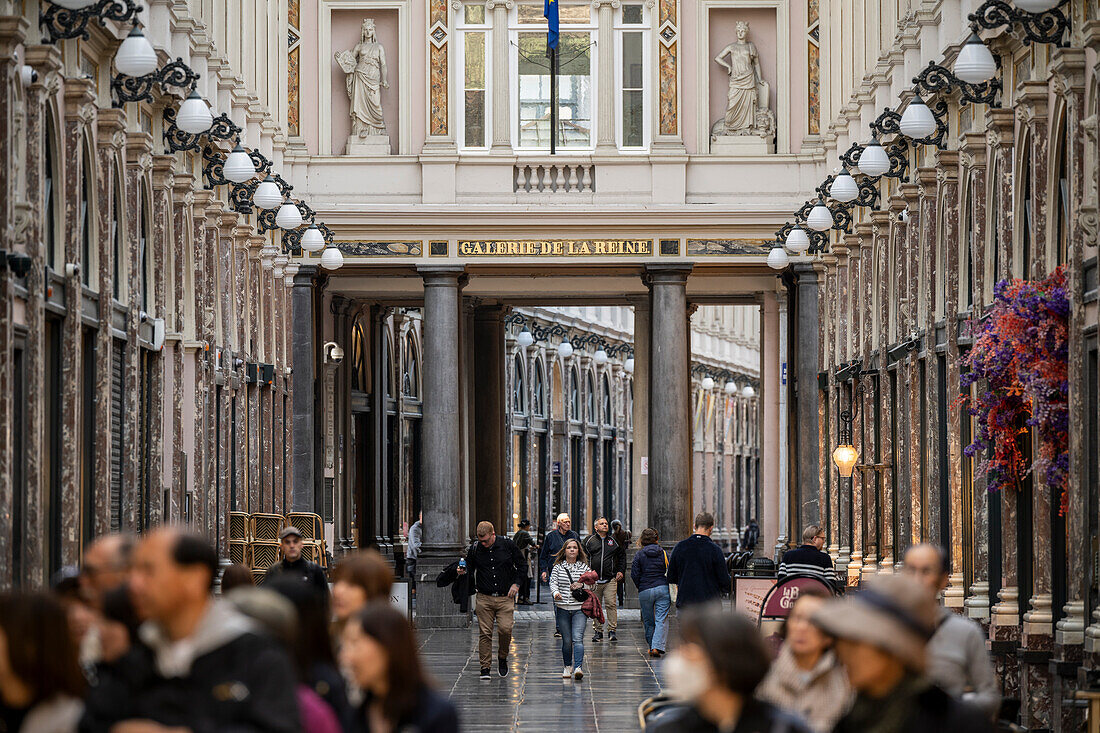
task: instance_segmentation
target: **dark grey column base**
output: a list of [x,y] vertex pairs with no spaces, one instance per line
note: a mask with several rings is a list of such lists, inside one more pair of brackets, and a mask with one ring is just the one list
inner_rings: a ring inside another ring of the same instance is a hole
[[[417,568],[417,598],[414,622],[419,629],[454,628],[467,628],[470,624],[470,612],[463,613],[453,599],[451,586],[441,587],[436,586],[436,578],[443,568],[457,560],[464,553],[464,547],[423,549],[418,559]],[[470,602],[472,612],[473,597]]]

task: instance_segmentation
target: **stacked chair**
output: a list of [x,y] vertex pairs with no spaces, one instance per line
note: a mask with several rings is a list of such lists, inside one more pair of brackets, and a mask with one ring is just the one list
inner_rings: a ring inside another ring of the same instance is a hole
[[303,556],[327,569],[327,550],[324,538],[322,521],[319,515],[311,513],[290,513],[286,515],[263,513],[230,512],[229,527],[229,546],[230,562],[247,565],[251,570],[254,585],[262,585],[266,576],[267,569],[281,559],[279,533],[285,526],[292,525],[301,531],[303,543]]

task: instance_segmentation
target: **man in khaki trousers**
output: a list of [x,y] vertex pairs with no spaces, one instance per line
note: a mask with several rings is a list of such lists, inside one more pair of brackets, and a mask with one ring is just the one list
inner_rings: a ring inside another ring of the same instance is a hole
[[[608,641],[617,641],[617,589],[625,574],[625,551],[610,533],[608,520],[601,517],[595,521],[593,534],[585,539],[584,548],[588,558],[588,565],[600,575],[594,591],[603,606],[608,628]],[[600,642],[603,638],[603,624],[595,621],[592,642]]]
[[480,677],[484,680],[491,679],[492,639],[494,624],[498,631],[498,672],[503,678],[508,672],[508,657],[514,620],[515,601],[521,584],[527,582],[525,561],[515,543],[507,537],[497,536],[491,522],[483,521],[476,526],[477,542],[472,545],[465,559],[465,567],[459,566],[458,574],[474,573],[473,584],[476,591],[476,614],[479,626],[479,647]]

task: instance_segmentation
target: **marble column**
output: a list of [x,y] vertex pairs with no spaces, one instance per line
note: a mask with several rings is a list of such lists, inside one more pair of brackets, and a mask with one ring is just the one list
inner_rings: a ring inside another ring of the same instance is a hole
[[474,313],[473,348],[473,366],[475,379],[473,383],[474,453],[474,521],[491,520],[501,534],[512,528],[510,522],[504,523],[504,497],[509,484],[506,457],[508,426],[506,405],[509,392],[505,385],[506,366],[505,345],[504,308],[500,306],[478,307]]
[[633,437],[631,530],[636,538],[641,530],[648,526],[649,513],[648,470],[642,471],[643,459],[648,463],[649,409],[649,383],[650,367],[649,363],[651,319],[649,298],[643,297],[631,298],[634,314],[634,370],[632,376],[633,389],[632,422]]
[[796,319],[795,341],[787,356],[796,358],[795,383],[796,416],[799,426],[798,454],[795,458],[798,468],[798,479],[795,500],[800,513],[792,527],[792,536],[800,537],[803,529],[811,524],[821,524],[821,508],[819,500],[819,445],[817,437],[819,433],[818,374],[820,370],[821,328],[818,305],[819,287],[817,273],[811,264],[797,264],[793,269],[797,278]]
[[686,285],[692,266],[685,264],[647,265],[646,273],[651,295],[650,390],[649,434],[663,436],[650,446],[649,511],[650,525],[657,530],[662,541],[669,542],[691,531],[691,436],[689,394],[689,344]]
[[492,12],[492,68],[498,72],[492,75],[492,133],[491,154],[512,155],[512,149],[510,131],[511,121],[509,97],[510,92],[509,57],[509,46],[508,13],[514,6],[514,0],[488,0],[485,7]]
[[[780,432],[779,361],[780,348],[779,343],[780,338],[779,313],[775,292],[764,292],[761,316],[761,404],[762,432],[761,445],[772,449],[786,439]],[[764,548],[765,557],[768,549],[773,549],[780,531],[778,521],[780,497],[778,459],[764,460],[760,472],[760,506],[749,516],[756,519],[760,528],[759,546]]]
[[[788,316],[788,298],[785,288],[777,294],[779,369],[776,387],[778,394],[778,492],[779,512],[778,531],[774,551],[774,555],[777,563],[793,536],[800,542],[800,531],[796,536],[791,527],[790,509],[791,505],[789,467],[789,458],[788,454],[790,433],[788,422],[788,371],[789,349]],[[812,392],[814,412],[816,416],[816,381]],[[816,445],[815,435],[810,435],[808,439]],[[810,474],[817,476],[816,470]]]
[[[419,266],[418,270],[424,280],[423,363],[423,436],[421,457],[424,542],[418,566],[422,579],[433,578],[447,564],[457,558],[463,549],[465,533],[462,521],[462,491],[459,387],[460,293],[464,271],[461,266]],[[418,584],[418,628],[460,627],[465,625],[467,617],[457,612],[448,588],[439,588],[431,581]]]
[[291,504],[293,511],[321,513],[321,492],[317,490],[318,474],[316,468],[315,442],[316,434],[315,419],[317,408],[315,393],[316,348],[315,335],[314,290],[318,266],[302,264],[294,279],[291,300],[292,319],[293,409],[292,447],[293,461],[293,493]]
[[598,7],[598,39],[597,43],[598,63],[598,74],[597,89],[602,90],[597,96],[597,129],[596,155],[608,155],[616,153],[615,106],[614,60],[613,21],[613,6],[619,6],[619,0],[594,0],[593,5]]

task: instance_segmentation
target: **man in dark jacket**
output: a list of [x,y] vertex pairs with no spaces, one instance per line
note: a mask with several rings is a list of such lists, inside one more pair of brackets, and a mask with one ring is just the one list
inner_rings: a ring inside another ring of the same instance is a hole
[[540,556],[540,566],[542,581],[547,583],[549,579],[549,573],[553,564],[554,557],[568,539],[574,539],[580,542],[580,537],[576,532],[571,530],[571,519],[567,513],[560,513],[556,519],[556,529],[546,534]]
[[722,551],[710,538],[715,521],[710,513],[705,512],[697,515],[694,524],[694,534],[676,544],[670,556],[668,572],[669,582],[678,585],[676,603],[677,609],[714,600],[730,591],[731,580]]
[[329,592],[328,583],[324,571],[319,565],[308,560],[302,556],[302,539],[300,531],[295,526],[287,526],[280,531],[279,535],[283,559],[267,569],[266,578],[270,580],[281,577],[291,577],[311,585],[316,591],[321,599],[327,604]]
[[490,680],[493,624],[498,628],[498,669],[501,677],[507,676],[508,667],[507,659],[514,620],[515,601],[521,584],[527,581],[523,558],[515,543],[506,537],[496,535],[492,523],[483,520],[476,528],[477,540],[470,548],[466,557],[466,566],[457,568],[459,577],[471,572],[476,593],[475,610],[479,627],[479,654],[481,679]]
[[531,521],[524,519],[519,522],[518,529],[513,536],[513,540],[523,557],[528,578],[521,586],[517,603],[521,605],[530,605],[530,591],[531,587],[530,578],[530,561],[538,547],[530,532]]
[[218,731],[266,732],[297,731],[299,726],[295,692],[296,678],[290,659],[275,641],[257,633],[253,622],[211,594],[218,569],[218,554],[203,540],[174,529],[160,529],[147,534],[137,547],[129,585],[138,614],[149,620],[139,630],[140,640],[114,668],[118,677],[90,690],[80,730],[94,732],[126,729],[154,733],[187,728],[194,733],[214,733]]
[[992,730],[989,718],[978,708],[955,699],[931,683],[926,676],[926,644],[934,633],[939,617],[937,605],[931,595],[913,579],[903,575],[874,577],[865,590],[825,604],[812,617],[812,622],[837,640],[835,650],[857,695],[851,709],[836,725],[834,733],[873,731],[877,733],[915,733],[927,731],[942,733],[981,733]]
[[801,546],[786,551],[782,557],[778,571],[778,578],[782,579],[788,575],[809,575],[820,579],[830,586],[835,585],[836,577],[832,560],[828,554],[822,551],[825,540],[825,531],[821,526],[814,524],[807,527],[804,531],[802,537],[803,542]]
[[[625,577],[625,551],[609,532],[609,524],[607,518],[598,518],[594,524],[595,533],[584,539],[584,548],[588,558],[588,565],[598,573],[599,577],[594,591],[603,606],[608,627],[608,641],[617,642],[616,632],[617,626],[617,586]],[[593,642],[600,642],[603,637],[603,625],[597,618],[594,622]]]

